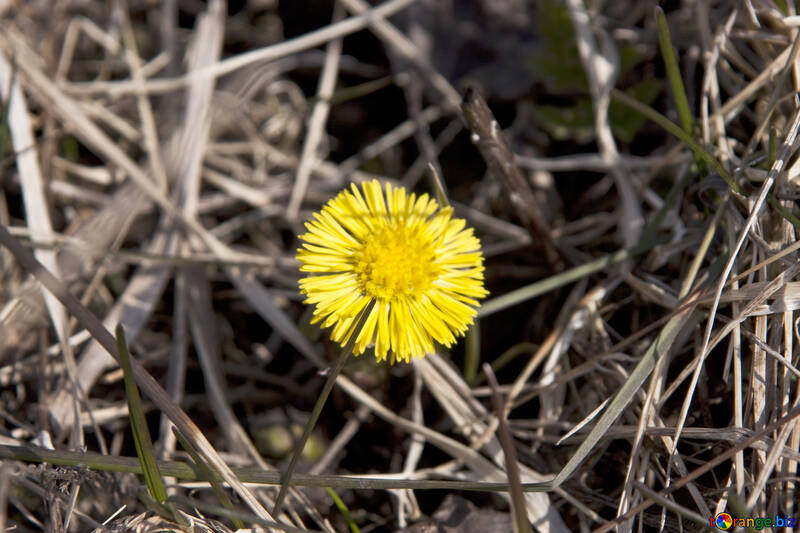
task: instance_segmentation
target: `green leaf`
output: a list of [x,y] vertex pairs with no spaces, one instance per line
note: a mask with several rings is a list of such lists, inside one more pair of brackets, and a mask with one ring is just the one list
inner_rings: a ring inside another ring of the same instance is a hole
[[337,508],[343,516],[348,525],[351,533],[359,533],[360,531],[357,525],[353,519],[346,505],[332,488],[326,487],[327,491],[333,500]]
[[588,92],[588,86],[575,42],[572,24],[567,8],[562,3],[551,0],[544,0],[537,6],[534,18],[537,32],[541,40],[541,44],[538,48],[538,52],[528,59],[528,66],[536,75],[549,93],[556,94],[584,93]]
[[142,466],[143,473],[151,497],[158,503],[164,503],[167,497],[166,491],[155,458],[151,438],[142,407],[140,395],[135,380],[122,326],[118,323],[116,331],[118,350],[123,371],[125,387],[131,425],[136,451]]
[[565,107],[561,106],[543,105],[533,107],[532,116],[537,125],[547,131],[552,138],[559,141],[572,140],[581,144],[589,143],[594,137],[593,112],[591,102],[588,98],[579,98],[574,105]]
[[620,76],[623,76],[632,70],[641,62],[645,59],[645,57],[638,47],[633,45],[627,45],[619,47],[619,62]]
[[[609,121],[616,138],[625,143],[629,143],[633,141],[638,132],[646,122],[646,118],[637,113],[631,113],[629,109],[614,101],[612,101],[609,107]],[[633,98],[647,105],[651,104],[661,92],[663,89],[663,81],[658,79],[646,79],[636,83],[624,92]]]
[[61,153],[64,158],[65,159],[72,162],[78,162],[80,159],[80,148],[76,138],[70,135],[66,135],[60,139],[60,143]]
[[680,120],[683,128],[687,133],[691,134],[693,129],[694,122],[694,118],[690,110],[680,70],[671,40],[669,29],[664,12],[659,6],[655,8],[660,48],[665,67],[670,84]]
[[[588,97],[578,98],[573,106],[562,106],[542,105],[533,107],[533,119],[539,126],[547,131],[552,138],[562,141],[571,140],[583,144],[592,141],[595,135],[593,110],[591,101]],[[628,143],[632,142],[638,132],[647,121],[645,117],[637,113],[631,113],[627,107],[613,100],[609,107],[609,121],[615,136],[623,142]],[[645,79],[634,84],[624,92],[628,96],[646,105],[651,104],[661,92],[664,84],[662,80],[656,79]]]
[[[688,99],[685,91],[685,87],[672,43],[669,29],[664,12],[658,5],[655,11],[661,53],[681,124],[685,132],[689,135],[694,136],[694,117],[689,106]],[[701,156],[695,153],[695,160],[701,175],[707,174],[707,168]]]
[[[528,66],[533,72],[537,81],[544,86],[546,95],[569,100],[569,105],[533,105],[533,120],[553,138],[560,141],[572,140],[580,144],[591,142],[595,134],[594,115],[587,82],[576,44],[569,11],[561,1],[545,0],[538,4],[535,14],[537,33],[540,38],[536,52],[527,59]],[[630,143],[644,124],[646,120],[612,103],[608,113],[613,133],[623,142]],[[663,89],[663,79],[646,79],[638,82],[625,91],[629,96],[646,104],[651,104]],[[646,57],[641,48],[633,45],[619,47],[620,78],[634,70]]]

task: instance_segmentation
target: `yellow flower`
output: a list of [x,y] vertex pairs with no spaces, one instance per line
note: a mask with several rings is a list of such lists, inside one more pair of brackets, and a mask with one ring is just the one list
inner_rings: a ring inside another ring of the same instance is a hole
[[312,323],[323,321],[322,327],[333,327],[331,338],[344,346],[348,339],[354,321],[373,298],[376,302],[355,342],[354,353],[358,355],[374,343],[376,360],[384,360],[390,352],[392,362],[423,356],[434,351],[433,340],[449,347],[455,342],[455,334],[462,336],[473,322],[479,299],[489,294],[483,287],[483,259],[480,242],[471,228],[465,229],[465,220],[452,217],[452,207],[442,208],[425,193],[420,196],[386,184],[385,197],[378,180],[362,184],[362,190],[353,185],[328,202],[306,225],[308,232],[300,236],[303,243],[297,254],[301,271],[311,274],[298,282],[307,302],[315,305]]

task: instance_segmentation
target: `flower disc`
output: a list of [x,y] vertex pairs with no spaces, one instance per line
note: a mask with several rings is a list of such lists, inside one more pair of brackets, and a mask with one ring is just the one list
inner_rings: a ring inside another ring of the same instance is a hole
[[488,294],[483,285],[483,258],[479,241],[464,220],[452,217],[452,208],[439,208],[438,203],[426,195],[406,194],[405,189],[386,185],[384,195],[378,180],[362,184],[361,190],[355,185],[337,195],[306,223],[307,233],[299,237],[303,243],[296,256],[301,264],[300,270],[311,275],[300,280],[301,292],[307,296],[306,302],[315,304],[313,322],[323,321],[323,327],[333,327],[331,338],[342,345],[346,344],[355,320],[373,297],[376,302],[355,342],[354,354],[361,354],[374,343],[376,359],[384,360],[390,352],[392,362],[420,357],[434,350],[433,340],[449,347],[455,340],[455,335],[463,335],[474,318],[479,299]]

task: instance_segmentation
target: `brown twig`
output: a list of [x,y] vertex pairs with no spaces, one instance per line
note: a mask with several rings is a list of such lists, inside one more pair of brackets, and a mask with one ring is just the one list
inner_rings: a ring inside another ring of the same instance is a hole
[[492,390],[492,402],[498,421],[498,431],[500,443],[504,454],[510,494],[514,528],[515,533],[528,533],[532,531],[527,514],[521,479],[520,471],[513,439],[507,420],[503,401],[500,395],[498,382],[491,367],[488,363],[483,363],[483,371]]
[[467,127],[472,133],[472,139],[486,163],[490,173],[494,174],[504,185],[513,208],[535,241],[541,242],[547,262],[552,266],[557,265],[560,251],[557,244],[551,235],[549,227],[538,207],[532,190],[515,162],[514,155],[494,116],[484,98],[472,87],[465,92],[461,107]]

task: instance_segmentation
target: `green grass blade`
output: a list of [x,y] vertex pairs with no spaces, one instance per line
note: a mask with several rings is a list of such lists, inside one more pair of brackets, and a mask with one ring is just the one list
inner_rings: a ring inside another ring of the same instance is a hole
[[649,241],[628,249],[624,249],[583,264],[555,275],[489,300],[482,304],[477,313],[478,318],[484,317],[518,304],[602,270],[610,266],[621,263],[627,260],[647,252],[656,245],[659,241]]
[[687,307],[681,312],[670,319],[650,346],[596,423],[567,463],[552,481],[553,486],[559,486],[567,479],[597,446],[602,437],[635,397],[636,392],[655,367],[657,360],[668,352],[680,331],[690,320],[695,304]]
[[165,502],[167,495],[158,467],[153,450],[152,441],[141,404],[141,398],[135,381],[122,326],[118,324],[116,330],[118,350],[123,371],[130,420],[136,451],[142,466],[142,470],[150,495],[156,502],[161,503]]
[[[491,369],[496,373],[517,357],[524,354],[532,354],[538,349],[538,345],[527,342],[522,342],[512,346],[490,363]],[[473,386],[482,385],[486,378],[484,373],[482,373],[476,376]]]
[[647,118],[651,120],[689,146],[695,155],[700,157],[718,173],[726,182],[733,191],[741,195],[743,194],[742,190],[735,182],[732,176],[716,158],[690,134],[685,131],[679,126],[657,111],[622,92],[616,89],[612,89],[611,94],[612,98],[622,104],[638,112]]
[[[336,90],[331,97],[329,101],[331,106],[336,106],[362,97],[367,96],[384,88],[391,86],[393,82],[393,76],[386,76],[359,84],[341,88]],[[308,99],[309,106],[315,105],[320,98],[316,95]]]
[[15,65],[12,65],[11,77],[5,91],[9,96],[5,101],[0,102],[0,157],[4,157],[8,153],[12,153],[13,149],[8,120],[10,108],[11,90],[14,85],[17,71]]
[[785,219],[791,223],[796,229],[800,230],[800,219],[795,216],[782,205],[780,203],[774,195],[770,194],[767,198],[767,203],[781,215]]
[[656,21],[658,30],[659,44],[667,76],[671,87],[680,121],[684,130],[691,135],[694,128],[694,118],[689,107],[688,99],[686,93],[680,70],[672,43],[669,29],[664,12],[658,5],[655,9]]
[[[412,479],[380,479],[376,477],[332,475],[315,475],[298,473],[293,476],[294,485],[309,487],[334,487],[338,489],[367,490],[390,490],[397,489],[496,492],[506,492],[510,489],[507,483],[468,481]],[[46,463],[66,467],[78,467],[101,471],[130,473],[142,475],[142,467],[139,458],[103,455],[96,452],[79,452],[63,450],[52,450],[27,446],[0,445],[0,459],[4,459],[36,463]],[[209,474],[214,479],[222,480],[220,474],[204,472],[195,464],[179,461],[159,461],[158,465],[162,475],[190,481],[210,481]],[[242,482],[263,485],[279,485],[284,477],[281,472],[253,467],[233,467],[232,471]],[[523,491],[538,492],[551,490],[551,483],[523,483]]]
[[[709,164],[726,182],[732,191],[744,197],[744,192],[731,175],[714,156],[692,137],[663,115],[622,92],[613,88],[611,92],[612,98],[638,112],[642,114],[688,145],[691,150]],[[773,194],[769,194],[767,201],[779,214],[796,228],[800,230],[800,219],[782,207]]]
[[[685,132],[689,135],[694,137],[694,117],[689,106],[688,99],[685,91],[685,87],[672,43],[669,29],[664,12],[658,5],[655,9],[660,48],[665,67],[666,73],[671,87],[680,121]],[[699,155],[695,153],[695,161],[700,175],[707,175],[707,167]]]
[[432,163],[428,163],[428,166],[430,173],[432,185],[435,190],[436,198],[439,203],[442,207],[450,207],[450,203],[443,182],[439,173],[436,168]]
[[333,500],[337,508],[341,513],[346,521],[351,532],[352,533],[361,533],[357,525],[350,514],[349,510],[345,504],[334,490],[330,487],[326,487],[327,491]]
[[186,528],[190,528],[190,524],[182,514],[178,512],[173,503],[166,501],[162,503],[156,501],[147,492],[139,492],[137,495],[140,502],[141,502],[150,510],[163,517],[167,517],[176,523]]

